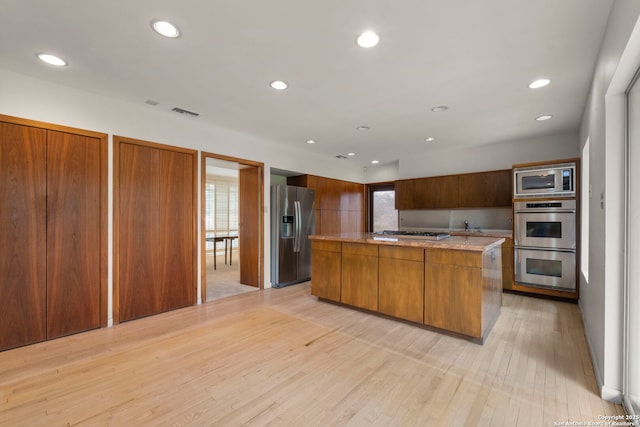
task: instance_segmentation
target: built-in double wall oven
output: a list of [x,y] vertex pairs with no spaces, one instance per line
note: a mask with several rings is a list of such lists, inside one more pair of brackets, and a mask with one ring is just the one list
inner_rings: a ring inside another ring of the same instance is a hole
[[563,291],[576,292],[576,200],[571,198],[566,200],[516,201],[514,205],[514,210],[515,282],[522,285],[554,289]]

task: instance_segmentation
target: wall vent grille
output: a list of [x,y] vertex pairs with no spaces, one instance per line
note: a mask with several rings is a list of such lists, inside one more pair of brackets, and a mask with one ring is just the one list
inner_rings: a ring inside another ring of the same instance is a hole
[[174,107],[171,111],[192,116],[195,117],[197,117],[201,114],[186,110],[178,107]]

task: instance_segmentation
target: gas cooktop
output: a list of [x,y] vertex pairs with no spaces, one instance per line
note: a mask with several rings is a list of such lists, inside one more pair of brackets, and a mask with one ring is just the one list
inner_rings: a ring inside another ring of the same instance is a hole
[[399,237],[417,238],[431,240],[441,240],[450,237],[449,233],[442,232],[420,231],[393,230],[392,230],[383,230],[385,231],[375,233],[380,234]]

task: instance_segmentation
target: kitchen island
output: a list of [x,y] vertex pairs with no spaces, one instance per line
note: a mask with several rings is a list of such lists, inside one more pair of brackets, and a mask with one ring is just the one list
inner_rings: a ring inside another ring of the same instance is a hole
[[381,314],[438,330],[460,335],[480,343],[484,342],[499,314],[502,300],[502,285],[501,246],[505,239],[493,237],[454,236],[441,240],[428,240],[417,238],[384,236],[371,233],[350,233],[348,234],[310,236],[312,244],[312,270],[311,293],[321,299]]

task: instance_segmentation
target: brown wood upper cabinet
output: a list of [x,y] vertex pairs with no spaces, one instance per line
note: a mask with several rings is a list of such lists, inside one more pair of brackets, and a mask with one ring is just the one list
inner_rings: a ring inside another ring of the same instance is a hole
[[360,232],[364,230],[364,185],[356,183],[311,175],[301,175],[287,178],[287,184],[315,189],[315,234],[336,234],[348,232]]
[[504,170],[456,175],[440,176],[396,181],[395,185],[396,197],[396,208],[400,210],[423,209],[468,208],[481,207],[503,207],[511,206],[511,170]]
[[447,208],[452,208],[459,207],[459,178],[456,174],[449,176],[442,176],[416,179],[414,193],[414,209]]

